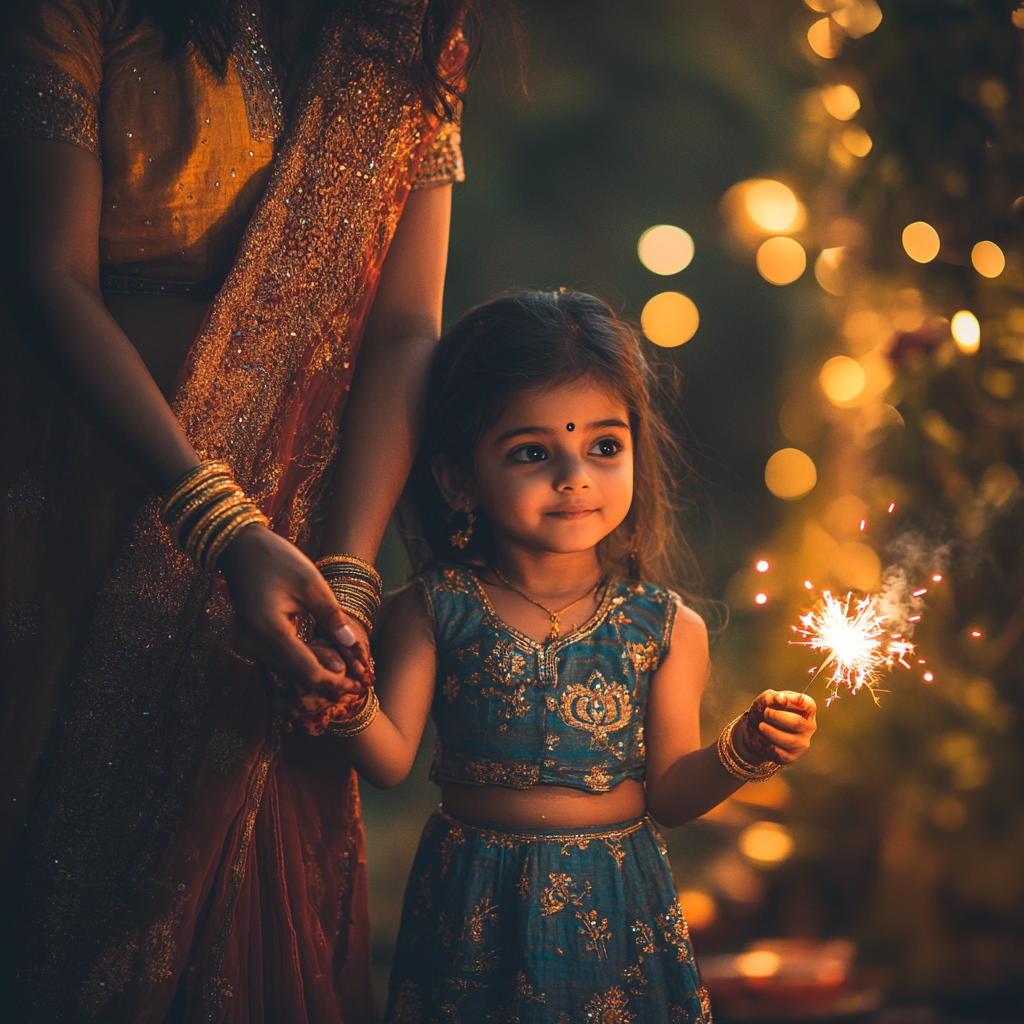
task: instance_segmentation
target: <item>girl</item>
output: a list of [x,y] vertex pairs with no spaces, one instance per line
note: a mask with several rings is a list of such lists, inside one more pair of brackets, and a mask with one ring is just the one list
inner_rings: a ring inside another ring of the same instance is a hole
[[[648,581],[655,566],[674,554],[664,427],[652,408],[650,374],[634,332],[593,296],[565,291],[507,296],[472,310],[442,338],[429,390],[425,436],[408,490],[414,520],[406,516],[414,563],[431,565],[394,597],[380,627],[376,688],[355,720],[337,727],[360,774],[379,787],[393,787],[410,771],[428,712],[433,713],[438,740],[431,776],[442,787],[442,806],[425,827],[405,899],[386,1017],[391,1024],[508,1022],[557,1024],[705,1022],[711,1018],[663,845],[651,819],[673,828],[704,814],[747,782],[766,778],[804,753],[815,728],[815,702],[802,694],[767,691],[708,748],[699,746],[699,701],[709,670],[705,624],[675,593]],[[315,646],[321,659],[333,657],[326,645]]]

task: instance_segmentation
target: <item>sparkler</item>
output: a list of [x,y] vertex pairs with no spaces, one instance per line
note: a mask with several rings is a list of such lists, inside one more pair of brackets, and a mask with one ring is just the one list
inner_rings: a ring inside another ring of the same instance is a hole
[[803,638],[789,643],[829,653],[825,661],[815,673],[807,687],[831,666],[830,691],[826,706],[838,697],[840,687],[845,686],[854,694],[866,688],[878,704],[877,688],[881,674],[898,663],[909,669],[908,657],[914,652],[914,646],[899,633],[889,631],[872,594],[856,600],[850,593],[842,600],[835,597],[828,591],[823,591],[820,606],[800,617],[801,627],[791,626],[794,633]]

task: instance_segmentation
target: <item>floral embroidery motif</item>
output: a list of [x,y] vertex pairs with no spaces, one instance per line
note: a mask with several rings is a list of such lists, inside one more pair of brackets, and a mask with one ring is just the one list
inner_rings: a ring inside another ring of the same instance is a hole
[[576,891],[576,885],[571,876],[565,873],[551,873],[549,877],[551,884],[542,891],[540,898],[541,916],[552,916],[564,909],[567,905],[582,906],[583,899],[591,896],[591,884],[588,880],[583,883],[583,889],[582,893]]
[[470,593],[470,589],[464,579],[460,570],[456,568],[446,568],[442,570],[442,579],[436,583],[436,589],[438,592],[455,594],[466,594]]
[[[453,703],[458,696],[460,691],[460,680],[457,674],[452,673],[448,675],[442,687],[443,694],[448,699],[449,703]],[[473,673],[469,678],[464,681],[466,686],[478,686],[480,679],[479,673]],[[464,699],[472,703],[476,701],[472,698],[464,695]]]
[[611,787],[610,785],[612,777],[605,769],[598,765],[593,767],[589,773],[584,778],[584,780],[590,788],[596,791],[608,791]]
[[466,921],[465,930],[474,942],[483,942],[483,929],[485,924],[496,920],[498,910],[498,906],[491,903],[488,898],[484,898],[475,905],[473,915]]
[[559,702],[559,714],[568,726],[592,733],[591,749],[603,748],[621,758],[620,754],[610,745],[608,733],[624,728],[631,722],[634,709],[628,690],[620,683],[606,681],[601,672],[594,670],[586,684],[574,684],[567,687]]
[[576,912],[576,918],[582,923],[578,933],[585,937],[585,950],[596,952],[599,959],[608,957],[607,944],[612,938],[607,918],[599,918],[596,910],[592,910],[587,913]]
[[616,986],[612,988],[603,996],[594,996],[586,1005],[584,1009],[585,1018],[589,1024],[628,1024],[636,1019],[636,1015],[628,1010],[628,998],[622,988]]
[[657,668],[660,649],[658,644],[653,637],[649,637],[645,644],[626,642],[623,657],[632,663],[635,673],[639,674]]
[[662,930],[663,937],[666,942],[675,947],[677,960],[681,962],[692,961],[693,957],[688,926],[683,915],[679,901],[675,900],[667,914],[657,916],[655,920],[656,925]]

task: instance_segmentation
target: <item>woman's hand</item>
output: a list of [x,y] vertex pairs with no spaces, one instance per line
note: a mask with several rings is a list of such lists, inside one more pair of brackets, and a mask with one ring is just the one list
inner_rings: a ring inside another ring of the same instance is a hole
[[733,731],[733,741],[740,756],[749,763],[756,764],[769,760],[784,765],[794,763],[809,747],[811,737],[816,729],[816,705],[813,699],[805,694],[788,691],[765,690],[753,703]]
[[[308,692],[302,695],[292,695],[291,702],[286,704],[287,698],[282,696],[278,702],[286,720],[285,731],[297,730],[312,735],[321,735],[333,720],[343,721],[351,717],[352,705],[361,700],[367,688],[374,685],[373,670],[371,666],[363,672],[359,681],[360,687],[356,697],[349,694],[335,701],[317,692]],[[309,650],[322,666],[336,672],[341,663],[337,653],[328,641],[318,638],[310,641]]]
[[[241,652],[257,659],[287,678],[297,698],[314,691],[334,703],[344,694],[360,693],[370,660],[364,630],[341,610],[329,587],[313,563],[291,543],[262,526],[253,525],[243,530],[228,546],[217,563],[226,578],[236,618],[237,642]],[[331,646],[319,657],[298,638],[296,624],[305,614],[314,617],[319,633],[330,638]]]

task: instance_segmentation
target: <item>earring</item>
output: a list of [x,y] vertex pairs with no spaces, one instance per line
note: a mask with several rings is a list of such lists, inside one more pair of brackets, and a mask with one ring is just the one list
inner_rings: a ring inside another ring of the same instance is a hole
[[464,514],[466,515],[467,525],[465,529],[458,529],[450,536],[450,543],[452,547],[456,547],[461,550],[465,549],[469,542],[473,532],[473,525],[476,519],[472,511],[472,505],[467,497],[465,503]]

